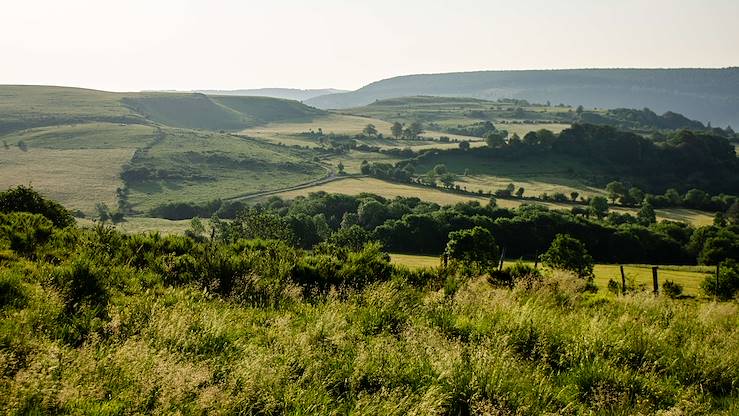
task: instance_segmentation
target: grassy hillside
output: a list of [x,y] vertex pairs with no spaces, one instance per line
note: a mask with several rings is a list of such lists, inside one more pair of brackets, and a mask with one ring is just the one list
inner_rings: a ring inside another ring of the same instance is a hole
[[564,103],[576,106],[580,104],[590,108],[639,108],[648,107],[658,112],[677,111],[691,118],[706,121],[711,120],[714,125],[739,124],[739,68],[721,69],[591,69],[569,70],[497,71],[414,75],[402,76],[374,82],[353,92],[326,95],[307,100],[307,104],[322,108],[348,108],[366,105],[380,99],[420,95],[458,96],[489,99],[515,98],[538,102]]
[[262,97],[211,97],[201,94],[148,93],[122,99],[124,103],[151,121],[173,127],[213,130],[237,130],[274,121],[294,120],[305,121],[324,112],[293,101]]
[[[117,93],[71,88],[35,86],[0,86],[0,177],[0,187],[5,188],[20,184],[31,184],[40,191],[90,215],[99,201],[114,209],[118,205],[116,190],[128,184],[133,211],[145,211],[159,203],[178,201],[198,201],[220,197],[229,197],[260,190],[283,187],[310,180],[325,174],[327,170],[311,161],[314,155],[216,132],[241,129],[265,123],[295,121],[306,122],[325,113],[293,101],[262,97],[208,97],[202,94],[138,93]],[[147,170],[141,178],[123,180],[121,175],[132,170]]]
[[75,88],[44,86],[7,86],[0,85],[0,135],[13,131],[36,127],[93,122],[132,123],[147,123],[143,116],[126,107],[120,100],[126,95],[115,93]]
[[326,169],[311,161],[311,156],[304,151],[271,145],[250,139],[224,134],[175,129],[162,129],[162,135],[151,148],[138,152],[126,166],[123,175],[131,192],[130,201],[135,211],[144,212],[162,203],[181,202],[202,202],[218,198],[227,198],[259,191],[284,187],[315,179],[326,174]]

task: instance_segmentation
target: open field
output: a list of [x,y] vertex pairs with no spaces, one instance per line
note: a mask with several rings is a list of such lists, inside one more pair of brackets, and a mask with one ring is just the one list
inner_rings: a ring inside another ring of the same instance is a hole
[[479,142],[478,146],[484,142],[479,138],[450,134],[434,131],[426,131],[421,135],[433,140],[397,140],[391,139],[391,123],[381,120],[372,118],[340,114],[328,114],[330,115],[316,117],[309,121],[302,121],[276,122],[242,130],[241,134],[266,140],[275,143],[314,147],[320,146],[315,140],[300,136],[300,133],[322,130],[324,134],[338,134],[355,135],[360,133],[369,124],[373,124],[379,133],[388,138],[383,140],[375,139],[364,139],[358,142],[372,146],[377,146],[383,148],[398,148],[409,147],[419,150],[427,148],[437,148],[441,149],[458,147],[458,143],[441,143],[435,140],[442,136],[446,136],[453,140]]
[[[171,235],[175,234],[182,235],[190,226],[190,220],[176,220],[176,221],[159,218],[135,217],[127,217],[124,221],[113,225],[120,231],[130,234],[152,232],[157,232],[163,235]],[[77,219],[78,225],[83,228],[92,227],[95,223],[93,220],[85,218]],[[207,227],[207,220],[203,222]]]
[[116,204],[115,190],[123,184],[120,177],[121,166],[130,160],[134,150],[130,148],[108,149],[79,149],[61,150],[30,147],[25,153],[14,146],[8,149],[0,149],[0,190],[19,185],[30,185],[46,196],[61,202],[70,209],[79,209],[89,215],[93,212],[96,203],[102,202],[113,208]]
[[496,190],[505,188],[508,184],[513,183],[517,188],[522,187],[525,189],[524,196],[539,196],[545,193],[552,195],[558,192],[564,193],[569,199],[571,192],[578,192],[579,196],[588,197],[606,194],[604,190],[594,187],[585,185],[575,180],[571,180],[557,177],[553,178],[551,175],[518,173],[505,176],[501,175],[479,174],[470,174],[466,176],[459,176],[455,183],[471,191],[476,191],[481,189],[485,192],[493,192]]
[[156,176],[128,183],[131,190],[130,201],[136,211],[144,212],[160,204],[175,202],[204,202],[218,198],[230,198],[249,193],[286,187],[316,179],[327,174],[327,169],[310,160],[310,155],[298,150],[272,145],[256,140],[225,134],[176,129],[165,129],[163,139],[149,150],[144,157],[132,164],[134,168],[157,172]]
[[40,148],[65,150],[74,149],[133,149],[141,147],[152,141],[156,129],[151,126],[136,124],[122,124],[93,122],[81,124],[51,126],[24,130],[0,136],[0,142],[4,142],[11,146],[16,146],[19,141],[25,142],[29,148]]
[[[348,178],[329,183],[294,191],[276,194],[278,196],[289,199],[298,196],[320,191],[331,193],[341,193],[351,195],[356,195],[362,193],[373,193],[385,197],[392,198],[397,196],[408,197],[417,197],[423,200],[443,205],[452,205],[460,202],[477,201],[484,205],[488,203],[489,197],[458,193],[416,185],[382,181],[374,178]],[[684,221],[696,225],[706,225],[712,223],[713,217],[710,213],[680,208],[656,210],[658,220]],[[545,206],[551,209],[562,209],[569,210],[576,205],[561,203],[513,199],[501,199],[496,199],[497,206],[504,208],[514,208],[524,204],[536,204]],[[612,207],[611,211],[636,215],[638,208]]]
[[[700,296],[700,283],[716,269],[706,266],[677,266],[661,265],[658,272],[660,287],[665,281],[669,280],[683,285],[684,294]],[[392,263],[416,268],[436,267],[440,265],[440,258],[435,256],[400,254],[392,253],[391,258]],[[627,283],[633,280],[638,285],[644,285],[647,291],[652,289],[652,274],[651,265],[625,265],[624,267]],[[621,278],[619,266],[610,264],[598,264],[594,266],[595,282],[601,291],[606,291],[608,282],[611,278],[620,284]],[[504,266],[513,264],[517,260],[505,260]],[[533,262],[525,261],[525,263],[533,266]]]

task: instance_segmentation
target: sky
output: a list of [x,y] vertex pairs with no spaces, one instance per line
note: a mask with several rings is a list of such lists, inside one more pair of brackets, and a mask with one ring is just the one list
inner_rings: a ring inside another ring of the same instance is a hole
[[117,0],[0,0],[0,84],[33,84],[75,86],[116,91],[219,89],[272,87],[356,89],[368,83],[397,75],[482,70],[629,67],[716,67],[739,66],[739,0],[454,0],[379,0],[355,1],[325,0]]

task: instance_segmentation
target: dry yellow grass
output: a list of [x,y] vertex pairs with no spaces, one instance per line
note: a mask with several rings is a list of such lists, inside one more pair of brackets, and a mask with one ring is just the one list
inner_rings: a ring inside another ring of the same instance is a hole
[[96,203],[103,202],[112,207],[116,207],[115,190],[123,184],[120,178],[120,167],[132,157],[134,149],[85,149],[63,150],[36,148],[30,147],[26,153],[15,147],[0,150],[0,190],[19,185],[31,185],[45,196],[60,202],[70,209],[79,209],[88,214],[93,212]]
[[[134,217],[127,217],[124,222],[115,224],[115,227],[124,232],[132,234],[146,232],[158,232],[163,235],[182,234],[190,227],[191,220],[170,220],[158,218]],[[88,218],[76,220],[81,227],[90,227],[94,225],[94,221]],[[208,222],[204,220],[204,224],[207,226]]]
[[[326,134],[332,133],[339,134],[359,134],[369,124],[373,124],[380,133],[391,138],[391,123],[374,118],[337,114],[328,114],[330,115],[315,118],[311,121],[270,123],[265,125],[243,130],[241,134],[264,139],[274,143],[281,142],[285,144],[315,147],[319,145],[313,141],[300,138],[296,136],[298,133],[307,132],[311,130],[316,131],[320,128]],[[419,142],[409,142],[380,144],[367,143],[373,145],[377,145],[384,148],[409,146],[417,150],[428,148],[451,148],[458,147],[458,143],[445,143],[423,141]],[[457,135],[434,131],[426,131],[421,136],[437,139],[441,136],[446,136],[460,141],[465,140],[474,142],[473,146],[485,145],[483,140],[479,138]]]
[[349,195],[356,195],[362,193],[373,193],[384,197],[391,198],[398,196],[409,197],[417,197],[425,201],[433,202],[442,205],[447,205],[474,200],[476,200],[483,204],[487,204],[488,198],[463,195],[444,191],[406,184],[388,182],[373,178],[347,178],[308,188],[276,194],[278,196],[289,199],[308,194],[312,192],[324,191],[330,193],[341,193]]
[[517,188],[522,186],[525,190],[524,196],[538,196],[544,193],[551,195],[558,192],[563,193],[569,197],[571,192],[576,191],[581,196],[586,197],[590,197],[598,195],[605,195],[605,191],[601,189],[580,184],[573,180],[572,184],[548,182],[544,180],[534,178],[523,180],[519,177],[484,175],[469,175],[461,177],[457,184],[470,190],[475,191],[481,189],[486,192],[504,188],[510,183],[514,184]]

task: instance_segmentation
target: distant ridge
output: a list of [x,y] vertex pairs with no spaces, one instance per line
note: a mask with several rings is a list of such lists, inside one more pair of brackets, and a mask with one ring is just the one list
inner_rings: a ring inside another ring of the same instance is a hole
[[534,102],[547,102],[580,105],[590,108],[649,108],[660,113],[670,110],[682,113],[689,117],[718,126],[739,125],[739,67],[717,69],[595,69],[549,70],[488,71],[409,75],[396,77],[374,82],[352,92],[330,94],[307,99],[306,104],[323,109],[356,107],[370,104],[376,100],[421,95],[454,96],[488,99],[509,98],[525,99]]
[[219,90],[197,90],[192,92],[202,93],[208,95],[250,96],[267,97],[286,99],[301,101],[324,95],[334,94],[347,92],[346,90],[332,89],[302,89],[280,88],[260,88],[258,89]]

